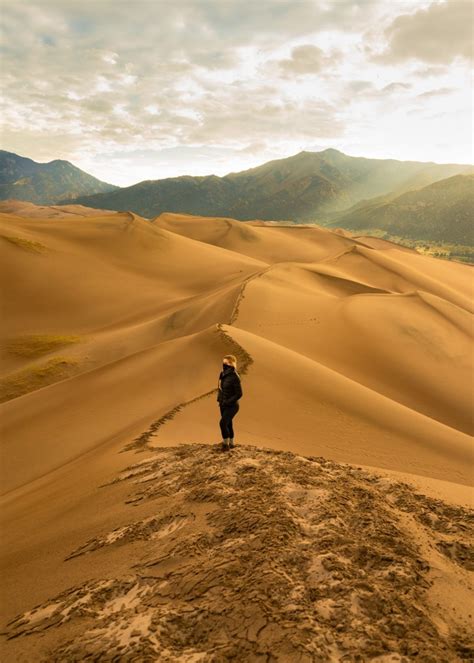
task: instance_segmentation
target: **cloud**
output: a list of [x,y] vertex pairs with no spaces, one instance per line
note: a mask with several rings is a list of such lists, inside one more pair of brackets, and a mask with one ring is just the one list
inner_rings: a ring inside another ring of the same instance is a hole
[[[292,154],[312,146],[350,148],[364,136],[368,145],[381,118],[399,122],[400,100],[412,103],[420,94],[423,107],[449,101],[465,104],[459,95],[468,89],[465,67],[456,60],[448,66],[425,55],[435,26],[444,22],[451,33],[461,20],[450,2],[427,5],[427,0],[388,3],[383,0],[234,0],[135,0],[132,7],[127,0],[102,0],[96,3],[80,0],[15,0],[1,8],[1,33],[3,112],[2,147],[38,160],[64,158],[83,167],[92,166],[94,175],[111,182],[111,173],[117,173],[117,184],[148,173],[148,179],[167,172],[169,150],[173,150],[172,173],[177,174],[180,159],[182,172],[201,171],[207,162],[209,172],[231,171],[271,158]],[[392,128],[379,144],[389,151],[403,145]],[[440,44],[441,52],[465,50],[465,26],[458,43]],[[417,64],[403,54],[402,44],[425,56]],[[131,154],[144,161],[134,169],[122,165]],[[156,162],[145,149],[162,156]],[[450,87],[452,92],[433,93]]]
[[420,9],[414,13],[398,15],[385,31],[387,42],[387,48],[381,53],[374,55],[374,60],[384,63],[394,63],[413,58],[429,63],[438,64],[450,64],[456,57],[464,58],[468,60],[472,59],[473,39],[473,5],[471,0],[446,0],[441,2],[433,2],[428,7]]
[[393,81],[378,89],[375,84],[370,81],[360,80],[348,81],[340,97],[343,104],[356,104],[362,102],[368,102],[373,104],[378,103],[385,103],[390,104],[393,102],[393,98],[398,96],[400,92],[404,92],[405,90],[409,90],[413,87],[411,83],[397,81]]
[[354,93],[356,94],[364,92],[375,90],[373,82],[366,80],[354,80],[348,82],[346,86],[346,90],[350,93]]
[[326,67],[331,64],[338,61],[341,57],[340,53],[334,52],[328,55],[318,46],[310,44],[305,44],[293,48],[290,57],[279,61],[278,63],[283,72],[291,74],[314,74],[319,72]]
[[266,143],[262,141],[258,142],[254,142],[247,145],[239,150],[242,154],[258,154],[264,151],[267,147]]
[[[9,108],[7,135],[13,136],[26,129],[41,114],[41,126],[48,131],[52,147],[57,135],[66,132],[83,137],[77,148],[78,153],[107,150],[114,142],[133,150],[141,144],[151,144],[158,150],[180,143],[192,145],[198,141],[234,145],[240,140],[246,143],[274,139],[274,135],[297,134],[302,138],[310,134],[317,137],[340,134],[341,124],[334,119],[329,103],[323,110],[313,108],[304,101],[288,103],[282,99],[281,90],[258,76],[254,80],[251,59],[259,45],[266,49],[281,34],[299,38],[316,17],[327,24],[351,13],[344,2],[339,13],[321,10],[312,2],[274,2],[275,20],[268,21],[268,6],[246,1],[208,2],[182,2],[166,5],[166,11],[160,11],[154,3],[140,2],[140,11],[130,12],[124,2],[90,4],[71,0],[66,7],[62,2],[44,0],[40,3],[18,4],[8,13],[6,24],[11,34],[17,33],[17,41],[8,43],[7,57],[16,62],[15,72],[6,85]],[[41,29],[59,24],[53,51],[34,39],[38,16],[42,16]],[[313,47],[294,47],[292,54],[299,65]],[[311,127],[301,127],[302,117],[318,119]],[[261,118],[262,105],[266,116]]]
[[401,89],[409,89],[412,87],[411,84],[406,83],[397,81],[390,83],[383,87],[381,91],[384,92],[388,92],[397,91]]
[[426,66],[423,66],[413,71],[412,75],[418,77],[424,78],[441,76],[449,72],[448,66],[444,65],[430,65]]
[[336,117],[336,109],[324,103],[289,103],[281,104],[256,100],[250,103],[244,97],[239,104],[235,99],[232,107],[217,109],[206,104],[204,108],[203,120],[189,131],[188,138],[193,143],[221,142],[237,145],[244,139],[248,141],[261,142],[271,136],[275,140],[282,143],[296,139],[314,139],[315,136],[323,138],[338,138],[344,134],[344,124]]
[[419,98],[423,98],[449,94],[456,91],[456,89],[451,87],[444,87],[442,88],[434,89],[423,92],[417,95],[415,95]]

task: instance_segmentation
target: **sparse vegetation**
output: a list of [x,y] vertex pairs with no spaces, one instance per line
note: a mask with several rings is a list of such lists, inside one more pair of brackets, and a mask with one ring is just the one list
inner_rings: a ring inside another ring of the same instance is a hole
[[409,248],[413,248],[422,254],[449,260],[456,260],[470,264],[474,264],[474,246],[468,246],[459,244],[438,242],[430,242],[426,240],[409,238],[391,234],[384,230],[376,228],[366,228],[357,230],[356,236],[364,235],[388,240]]
[[474,264],[474,247],[452,244],[433,244],[431,245],[419,242],[420,246],[416,246],[416,249],[421,253],[449,260],[456,260],[470,264]]
[[15,356],[31,358],[44,355],[64,346],[80,342],[82,340],[80,336],[68,335],[38,334],[30,334],[8,338],[4,344],[5,351]]
[[6,240],[22,248],[33,252],[40,253],[47,251],[47,247],[39,242],[28,240],[20,237],[8,235],[1,234],[0,237],[2,237]]
[[45,363],[31,365],[25,368],[10,374],[0,379],[0,402],[4,402],[41,388],[57,381],[68,377],[77,372],[78,361],[62,356],[57,356],[49,360]]

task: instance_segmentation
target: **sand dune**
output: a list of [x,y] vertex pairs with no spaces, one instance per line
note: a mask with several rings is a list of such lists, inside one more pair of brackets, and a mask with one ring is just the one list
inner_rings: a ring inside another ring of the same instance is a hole
[[343,232],[344,236],[356,238],[359,243],[370,248],[374,248],[382,250],[393,248],[395,248],[400,251],[416,253],[415,249],[403,246],[393,241],[371,236],[361,235],[356,234],[356,233],[341,229],[334,229],[338,232]]
[[[238,647],[242,661],[256,661],[268,651],[286,651],[268,624],[282,618],[286,604],[279,599],[258,640],[233,632],[223,636],[217,621],[205,637],[190,626],[191,643],[176,642],[176,630],[162,623],[171,595],[150,593],[174,576],[183,578],[176,619],[209,617],[212,601],[186,612],[188,579],[198,571],[200,557],[166,562],[148,584],[138,579],[134,561],[167,555],[168,540],[184,551],[191,535],[200,553],[214,555],[232,576],[233,563],[209,534],[210,513],[221,513],[226,486],[240,485],[241,495],[265,504],[261,526],[272,531],[268,501],[276,490],[286,494],[282,512],[291,527],[302,527],[289,486],[302,495],[309,487],[298,483],[304,457],[324,457],[327,471],[319,490],[336,492],[331,513],[314,503],[304,517],[344,518],[337,499],[358,505],[357,486],[365,486],[377,503],[369,549],[392,557],[387,572],[401,568],[392,549],[381,552],[375,529],[382,512],[414,545],[400,563],[408,575],[416,557],[442,572],[431,595],[417,589],[427,620],[410,646],[423,648],[437,660],[464,660],[466,615],[454,614],[447,584],[454,583],[459,596],[466,590],[465,536],[454,522],[464,522],[466,514],[441,505],[438,517],[452,523],[430,542],[422,514],[434,504],[421,505],[417,490],[463,505],[472,477],[472,266],[427,257],[392,243],[309,226],[296,227],[164,213],[150,222],[134,214],[18,205],[10,200],[0,210],[2,300],[5,323],[1,333],[2,400],[2,550],[6,600],[2,617],[4,641],[2,661],[63,660],[80,660],[90,645],[115,651],[120,619],[128,624],[121,638],[123,655],[163,655],[163,645],[134,638],[134,629],[149,639],[148,616],[166,632],[170,660],[223,660],[209,656],[230,656],[229,637]],[[309,612],[297,587],[310,587],[291,560],[281,557],[276,564],[278,577],[291,576],[296,611],[336,660],[348,649],[367,659],[378,636],[354,640],[354,624],[339,634],[331,625],[334,595],[321,595]],[[237,355],[244,393],[235,423],[237,446],[233,461],[218,454],[219,433],[216,388],[223,354]],[[112,490],[101,489],[137,461],[136,452],[153,474],[144,492],[163,486],[160,504],[175,515],[157,514],[157,502],[145,497],[132,517],[128,481],[118,481]],[[286,476],[260,497],[232,463],[251,463],[257,486],[280,471],[284,452]],[[189,475],[190,502],[185,501],[178,482],[163,484],[156,459],[165,458],[170,476]],[[410,657],[400,630],[389,623],[384,652]],[[359,579],[339,567],[349,550],[342,547],[333,560],[346,582],[341,611]],[[304,660],[304,632],[298,633],[289,661]],[[384,584],[373,568],[363,582],[385,595]],[[354,573],[361,561],[359,544],[353,538],[349,555]],[[90,600],[86,622],[75,609],[86,594]],[[131,628],[129,608],[141,605],[136,627]],[[79,637],[100,622],[98,640]],[[221,592],[228,575],[216,575],[213,591]],[[223,525],[222,535],[230,547],[240,545]],[[250,548],[246,564],[260,564],[256,548]],[[247,599],[244,591],[233,618],[237,621]],[[320,565],[321,552],[307,561]],[[336,463],[348,463],[366,470],[354,470]],[[325,612],[324,628],[314,626]],[[305,552],[301,541],[293,553]],[[153,595],[154,611],[145,598]],[[73,621],[62,619],[72,609]],[[339,546],[334,536],[326,545]]]
[[472,342],[472,316],[462,308],[430,293],[418,290],[402,292],[383,291],[355,279],[333,277],[325,273],[325,267],[314,264],[305,265],[280,264],[247,283],[235,327],[249,330],[314,359],[390,398],[472,435],[472,394],[470,389],[459,389],[459,384],[469,385],[473,369]]
[[[305,454],[315,453],[338,461],[358,463],[469,484],[471,479],[472,445],[471,437],[399,403],[299,353],[243,330],[224,325],[222,330],[249,353],[253,360],[263,368],[257,373],[252,364],[245,382],[248,397],[244,415],[239,416],[240,437],[257,444],[260,439],[275,448],[292,450]],[[200,420],[199,411],[205,406],[198,401],[190,405],[152,438],[152,444],[160,445],[175,444]],[[205,443],[207,431],[202,427],[195,435],[197,441]],[[208,406],[207,418],[212,418],[212,402]],[[262,411],[272,414],[262,418]]]
[[225,218],[216,218],[164,213],[152,220],[153,225],[196,240],[224,248],[270,263],[285,261],[314,261],[334,255],[357,244],[357,240],[345,238],[333,232],[317,227],[312,228],[293,226],[281,227],[267,224],[253,227],[236,220]]
[[118,213],[111,210],[100,210],[91,208],[81,205],[74,204],[68,205],[39,205],[25,201],[14,199],[0,200],[0,212],[9,214],[13,214],[30,218],[33,217],[42,217],[47,218],[62,217],[70,215],[88,216],[95,216],[100,213],[102,215],[106,214],[115,215]]
[[157,228],[134,214],[122,213],[116,215],[39,219],[31,220],[0,213],[0,235],[2,255],[1,277],[8,286],[3,293],[3,303],[7,326],[3,328],[3,334],[58,327],[62,330],[73,329],[82,334],[106,326],[122,324],[166,311],[186,299],[232,283],[240,283],[243,278],[267,265],[260,261],[208,245],[198,245],[188,238]]

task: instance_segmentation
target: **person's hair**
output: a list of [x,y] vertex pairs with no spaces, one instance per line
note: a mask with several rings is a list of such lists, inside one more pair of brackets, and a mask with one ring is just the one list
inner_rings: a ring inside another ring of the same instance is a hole
[[223,356],[223,359],[227,359],[234,367],[235,368],[237,368],[237,359],[235,356],[235,355],[230,354]]
[[237,370],[237,360],[236,356],[232,354],[228,354],[223,357],[223,359],[226,359],[231,362],[234,367],[234,371],[238,378],[241,379],[241,377],[238,371]]

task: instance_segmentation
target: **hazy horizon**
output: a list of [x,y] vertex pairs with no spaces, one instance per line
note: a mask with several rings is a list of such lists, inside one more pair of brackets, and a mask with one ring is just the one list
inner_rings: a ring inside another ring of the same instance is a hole
[[136,1],[132,14],[126,2],[83,3],[76,0],[19,0],[3,9],[4,114],[2,148],[41,162],[64,159],[104,181],[124,187],[144,180],[187,175],[224,175],[306,151],[316,152],[332,147],[351,156],[443,163],[472,164],[472,68],[472,4],[463,0],[398,2],[346,0],[327,2],[273,0],[258,4],[242,1],[183,0],[179,3]]
[[[189,172],[166,176],[163,178],[156,178],[150,177],[144,179],[153,180],[164,179],[166,177],[195,176],[210,176],[217,175],[221,177],[237,171],[228,171],[219,174],[214,172],[204,173],[197,173]],[[393,159],[396,161],[415,161],[421,163],[435,163],[441,165],[450,165],[445,162],[428,161],[418,160],[403,160]],[[288,154],[270,159],[266,162],[288,158],[295,156],[300,153]],[[358,154],[350,155],[344,152],[346,156],[354,157],[371,158],[383,159],[384,157],[367,157],[368,156]],[[38,163],[50,163],[58,159],[52,159],[45,161],[40,161],[34,160]],[[314,153],[331,148],[322,148],[322,150],[300,150]],[[118,185],[123,187],[132,186],[138,182],[133,182],[129,184]],[[28,154],[18,154],[16,155],[26,158],[31,158]],[[263,161],[247,168],[251,168],[256,166],[263,165]],[[466,165],[474,165],[473,160],[464,163]],[[456,165],[463,165],[463,162],[456,162]],[[338,150],[337,146],[332,148],[332,149]],[[76,166],[78,165],[73,162],[69,162]],[[114,185],[114,182],[107,182]],[[139,180],[139,182],[145,181],[146,180]],[[387,159],[391,157],[385,157]]]

